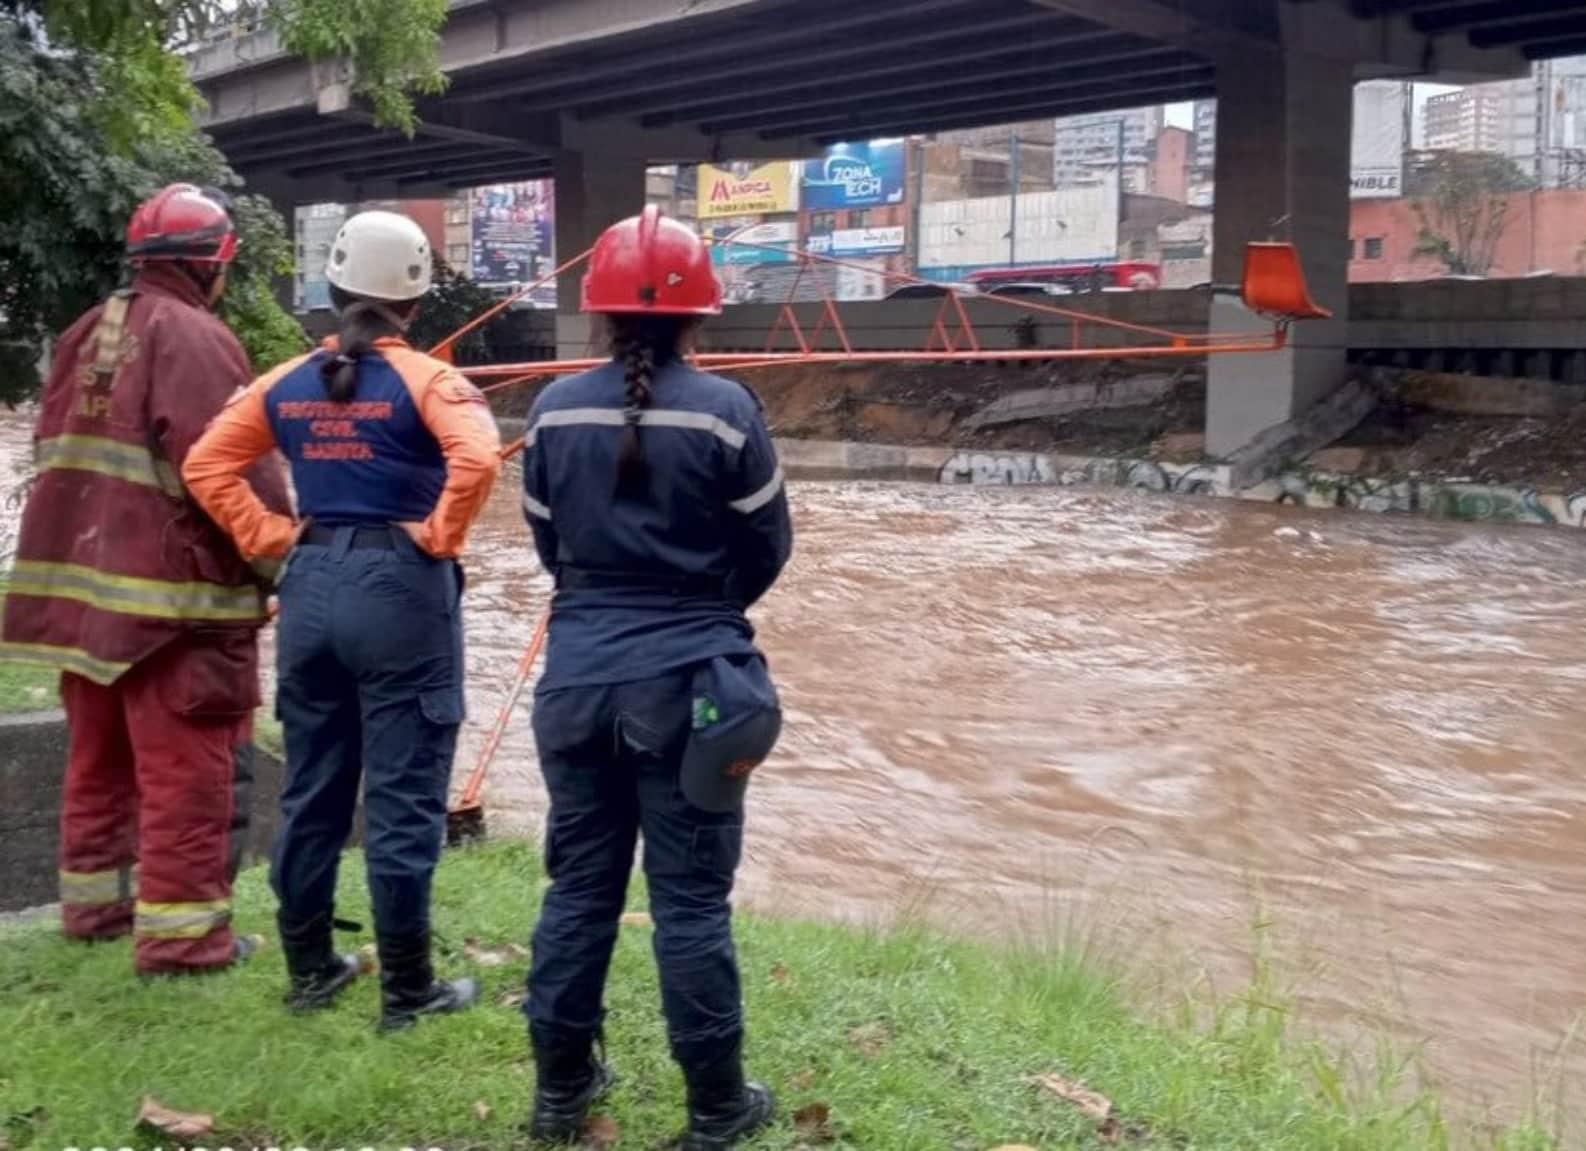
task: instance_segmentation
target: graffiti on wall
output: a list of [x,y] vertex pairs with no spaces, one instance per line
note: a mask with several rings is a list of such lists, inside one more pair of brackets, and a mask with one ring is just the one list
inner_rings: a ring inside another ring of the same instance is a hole
[[1418,514],[1450,520],[1586,527],[1586,491],[1542,493],[1527,487],[1374,477],[1296,469],[1242,490],[1233,489],[1228,468],[1219,465],[1012,452],[958,452],[940,469],[941,483],[986,486],[1042,485],[1068,487],[1117,487],[1176,494],[1221,496],[1311,508],[1342,508],[1381,513]]
[[987,486],[1027,485],[1121,487],[1182,494],[1230,494],[1228,468],[1204,464],[1180,464],[1142,460],[1056,455],[1022,452],[959,452],[942,467],[940,478],[942,483]]

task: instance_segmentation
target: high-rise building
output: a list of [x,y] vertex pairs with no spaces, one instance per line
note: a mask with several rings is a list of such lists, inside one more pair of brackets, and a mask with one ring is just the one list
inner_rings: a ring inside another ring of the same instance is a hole
[[1192,170],[1192,181],[1199,183],[1207,183],[1213,181],[1216,164],[1217,104],[1215,99],[1204,99],[1193,102],[1194,144]]
[[1501,130],[1506,102],[1502,94],[1485,85],[1453,91],[1431,97],[1423,107],[1424,147],[1429,151],[1485,152],[1498,153],[1503,152],[1503,134]]
[[1543,187],[1586,184],[1586,56],[1536,63],[1528,77],[1475,86],[1431,98],[1425,107],[1425,145],[1428,149],[1485,152],[1506,156]]
[[1108,174],[1121,170],[1124,190],[1143,194],[1149,190],[1154,145],[1164,123],[1164,109],[1159,105],[1115,113],[1094,114],[1061,118],[1056,123],[1053,170],[1054,184],[1059,189],[1101,183]]

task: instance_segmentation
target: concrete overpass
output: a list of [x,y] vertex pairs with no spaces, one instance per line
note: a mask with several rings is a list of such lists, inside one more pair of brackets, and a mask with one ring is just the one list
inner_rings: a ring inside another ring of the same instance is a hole
[[[420,196],[491,182],[555,176],[558,194],[557,251],[578,252],[607,224],[641,205],[647,163],[804,156],[833,141],[943,130],[1218,95],[1216,279],[1233,280],[1245,242],[1280,235],[1300,244],[1314,292],[1340,319],[1302,327],[1289,351],[1256,360],[1221,356],[1214,367],[1208,414],[1208,446],[1225,453],[1330,392],[1342,381],[1347,334],[1346,250],[1352,84],[1376,76],[1473,80],[1517,75],[1534,59],[1586,51],[1586,0],[453,0],[440,58],[452,84],[444,95],[421,103],[422,128],[412,140],[373,128],[342,65],[294,60],[266,31],[211,45],[193,56],[192,73],[210,104],[204,124],[241,173],[284,208],[311,201]],[[1217,300],[1210,322],[1221,331],[1252,323],[1233,303]],[[561,347],[582,349],[588,331],[570,314],[558,326]],[[577,299],[570,280],[560,298]]]

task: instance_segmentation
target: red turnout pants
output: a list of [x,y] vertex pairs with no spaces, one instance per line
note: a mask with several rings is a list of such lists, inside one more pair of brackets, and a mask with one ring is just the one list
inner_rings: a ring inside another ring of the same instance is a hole
[[76,939],[105,939],[135,933],[137,969],[143,973],[170,973],[226,966],[232,962],[231,891],[246,825],[246,788],[251,779],[252,700],[257,698],[256,659],[241,658],[234,643],[221,650],[182,641],[144,661],[108,688],[67,672],[60,685],[68,720],[70,748],[62,812],[60,880],[64,931]]

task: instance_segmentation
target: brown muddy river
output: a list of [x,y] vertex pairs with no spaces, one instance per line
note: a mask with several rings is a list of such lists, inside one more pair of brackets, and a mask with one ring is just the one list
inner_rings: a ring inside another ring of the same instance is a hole
[[[1586,1059],[1562,1046],[1586,1007],[1586,535],[1565,530],[1484,527],[1127,493],[810,484],[793,487],[798,543],[793,567],[755,615],[789,712],[783,743],[752,789],[744,901],[766,911],[872,921],[918,910],[953,927],[1022,937],[1066,931],[1120,955],[1143,971],[1235,990],[1262,935],[1317,1018],[1346,1036],[1380,1028],[1425,1044],[1431,1071],[1461,1098],[1523,1108],[1534,1090],[1572,1095]],[[470,768],[548,595],[518,515],[513,471],[474,540],[467,602],[471,717],[456,776]],[[525,705],[515,719],[486,793],[493,828],[534,829],[544,808]],[[0,423],[6,447],[21,449],[26,429],[14,416]]]

